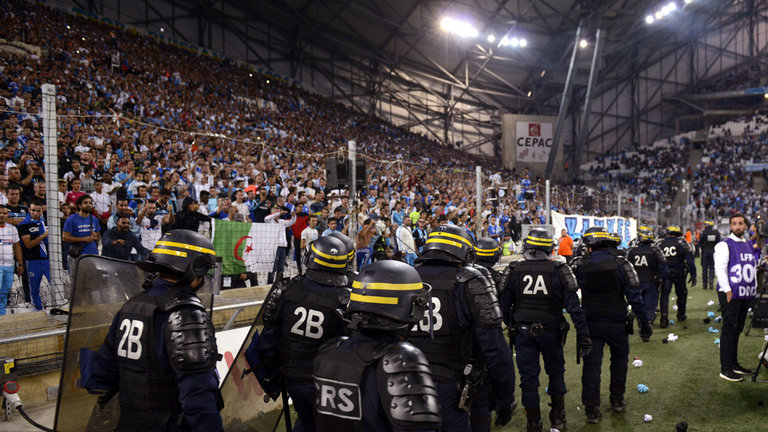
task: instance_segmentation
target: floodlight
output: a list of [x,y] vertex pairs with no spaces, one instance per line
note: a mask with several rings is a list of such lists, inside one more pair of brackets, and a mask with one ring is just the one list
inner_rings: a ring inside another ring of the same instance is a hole
[[513,47],[515,47],[519,46],[519,39],[515,37],[513,37],[510,41],[510,45]]
[[487,38],[487,39],[489,43],[493,43],[495,40],[495,36],[493,34],[489,34]]
[[588,41],[586,39],[582,39],[579,44],[580,47],[582,48],[586,48],[588,45]]
[[654,17],[650,15],[648,15],[647,17],[646,15],[645,22],[648,24],[652,24],[654,21]]
[[544,68],[541,72],[540,76],[543,77],[545,76],[546,72],[546,71]]
[[454,23],[452,18],[448,17],[443,17],[440,23],[441,27],[444,31],[451,31]]
[[523,38],[522,37],[519,41],[519,46],[525,48],[527,45],[527,40]]
[[532,91],[529,90],[527,94],[528,95],[526,96],[530,98],[532,95]]
[[655,14],[655,18],[659,20],[663,18],[664,14],[660,11],[657,11]]
[[684,0],[685,5],[686,4],[689,4],[693,1],[691,0]]
[[161,32],[164,32],[165,30],[162,26],[160,29]]
[[671,13],[671,11],[675,11],[677,8],[677,4],[674,2],[670,2],[667,6],[668,9]]
[[764,96],[765,99],[768,99],[768,93],[765,93]]

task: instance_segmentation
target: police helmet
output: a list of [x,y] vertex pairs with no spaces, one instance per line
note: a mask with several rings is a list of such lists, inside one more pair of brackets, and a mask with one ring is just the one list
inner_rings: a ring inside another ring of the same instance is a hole
[[346,274],[349,263],[348,253],[347,248],[341,240],[335,237],[328,236],[324,236],[319,238],[310,244],[308,253],[305,255],[306,275],[309,279],[322,284],[340,286],[345,286],[348,282]]
[[374,330],[396,330],[409,328],[423,318],[425,310],[430,303],[430,287],[422,283],[419,273],[412,267],[399,261],[391,260],[381,260],[364,267],[357,276],[352,285],[349,303],[347,307],[347,314],[352,322],[357,321],[359,327]]
[[612,232],[610,235],[610,237],[615,246],[617,246],[621,245],[622,241],[622,239],[621,235],[617,232]]
[[470,262],[474,259],[474,243],[467,231],[455,225],[446,224],[438,227],[428,235],[423,251],[422,255],[418,260],[420,261],[433,260],[439,260],[464,264]]
[[759,236],[764,238],[768,238],[768,223],[764,222],[758,224],[758,234]]
[[501,254],[501,250],[497,241],[489,237],[482,237],[476,243],[474,249],[477,261],[487,262],[493,264],[497,263]]
[[532,249],[541,250],[549,254],[553,249],[553,241],[552,237],[547,230],[538,228],[530,230],[523,242],[524,249],[527,250]]
[[704,221],[704,225],[708,227],[712,227],[714,226],[714,222],[712,221]]
[[336,238],[342,241],[346,247],[348,260],[349,264],[353,263],[355,259],[356,250],[352,241],[348,236],[340,232],[335,231],[327,235]]
[[611,245],[615,244],[614,240],[604,227],[599,226],[595,226],[586,230],[582,237],[584,242],[585,246],[590,247]]
[[154,273],[169,273],[181,277],[181,283],[191,283],[195,278],[206,275],[215,265],[216,257],[213,245],[206,237],[194,231],[183,229],[176,229],[164,234],[158,241],[146,259],[137,263],[138,267],[147,272]]
[[652,243],[655,237],[653,231],[650,227],[646,226],[640,226],[638,229],[638,234],[637,238],[640,243]]
[[682,236],[683,233],[680,227],[676,226],[668,226],[666,229],[666,236],[672,236],[677,237]]

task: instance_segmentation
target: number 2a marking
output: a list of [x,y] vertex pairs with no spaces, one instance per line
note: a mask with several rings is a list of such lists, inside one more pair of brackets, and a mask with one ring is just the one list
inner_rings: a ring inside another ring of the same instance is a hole
[[526,284],[522,294],[531,295],[535,295],[539,292],[541,292],[545,295],[548,295],[547,287],[542,276],[541,275],[537,275],[534,285],[534,280],[532,275],[524,275],[523,280]]

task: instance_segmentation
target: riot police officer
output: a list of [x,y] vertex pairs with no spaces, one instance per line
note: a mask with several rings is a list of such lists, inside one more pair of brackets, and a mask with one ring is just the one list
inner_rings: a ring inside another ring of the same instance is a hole
[[[482,272],[467,264],[473,260],[474,245],[466,231],[454,225],[441,225],[429,234],[421,257],[416,260],[416,269],[424,282],[432,287],[432,317],[427,317],[415,327],[409,340],[426,354],[438,386],[443,431],[469,431],[467,410],[472,402],[468,400],[461,400],[460,382],[465,371],[488,369],[491,379],[491,385],[496,402],[496,425],[502,425],[508,423],[516,404],[514,394],[514,367],[511,350],[504,338],[501,328],[502,317],[494,284]],[[473,358],[473,349],[478,358]]]
[[682,238],[682,230],[676,226],[668,226],[664,238],[658,245],[666,258],[669,269],[669,277],[665,279],[661,294],[660,307],[661,311],[660,328],[666,328],[669,324],[669,297],[674,284],[678,307],[677,314],[678,322],[687,319],[686,311],[687,299],[686,274],[690,273],[690,282],[692,286],[696,284],[696,271],[693,253],[690,245]]
[[498,263],[501,256],[501,249],[497,241],[489,237],[483,237],[478,239],[474,247],[476,259],[475,263],[480,270],[487,269],[489,273],[486,276],[490,275],[497,288],[500,281],[500,273],[493,268]]
[[714,229],[714,223],[710,221],[705,221],[705,229],[700,233],[698,245],[701,252],[701,259],[702,275],[703,289],[712,289],[715,285],[714,256],[714,249],[716,244],[721,240],[721,236],[718,230]]
[[356,249],[354,244],[350,238],[344,234],[337,231],[335,231],[327,235],[337,238],[342,241],[346,248],[348,257],[348,263],[346,273],[349,285],[356,278],[357,272],[351,267],[355,263]]
[[[609,386],[611,409],[615,412],[622,412],[626,407],[624,398],[629,350],[629,342],[626,322],[627,318],[627,301],[631,304],[638,317],[647,316],[639,291],[637,274],[631,264],[622,257],[615,257],[607,250],[616,246],[604,227],[592,227],[582,235],[587,249],[587,257],[575,260],[573,264],[578,284],[582,291],[582,306],[587,318],[593,349],[584,358],[582,381],[582,400],[584,404],[588,423],[597,423],[602,418],[600,407],[600,380],[604,345],[608,344],[611,354],[610,365],[611,377]],[[650,337],[652,330],[650,323],[644,319],[641,323],[641,336]]]
[[80,366],[84,387],[90,391],[119,389],[120,418],[117,431],[223,431],[216,365],[218,357],[213,325],[202,303],[195,293],[203,283],[203,277],[214,267],[215,255],[212,243],[200,234],[186,230],[173,230],[161,237],[147,259],[138,263],[141,270],[158,274],[147,291],[128,300],[116,315],[104,343],[98,352],[82,349]]
[[[478,388],[470,410],[470,424],[472,432],[489,432],[491,425],[491,407],[493,403],[490,392],[490,377],[485,370],[482,384]],[[493,268],[498,262],[501,255],[501,249],[497,241],[489,237],[484,237],[477,240],[474,248],[476,257],[475,263],[472,265],[482,272],[488,278],[494,282],[494,286],[498,287],[501,277],[500,273]]]
[[391,260],[383,260],[371,264],[363,269],[353,283],[347,313],[352,335],[331,340],[322,347],[314,361],[314,383],[317,390],[315,402],[317,428],[322,431],[340,431],[361,430],[374,432],[395,431],[437,431],[440,427],[440,409],[437,396],[437,387],[432,377],[427,359],[421,351],[411,344],[403,341],[412,326],[420,320],[429,304],[429,288],[424,286],[417,272],[407,264]]
[[[654,243],[654,235],[652,229],[646,226],[640,226],[636,240],[636,245],[629,250],[627,256],[628,260],[633,266],[638,276],[640,293],[643,299],[648,316],[643,318],[637,316],[638,324],[645,318],[652,323],[655,319],[655,310],[658,304],[659,296],[660,283],[669,277],[669,274],[666,260],[661,250]],[[648,342],[648,338],[643,338],[643,342]]]
[[[273,394],[285,389],[292,399],[300,421],[305,431],[315,431],[313,412],[315,389],[312,379],[313,361],[321,345],[330,339],[342,335],[346,325],[336,311],[345,308],[349,300],[347,273],[349,256],[347,248],[340,239],[330,236],[324,236],[310,244],[309,251],[305,256],[306,274],[275,283],[265,299],[263,316],[264,328],[262,334],[252,340],[259,360],[253,369],[261,369],[268,380],[261,382],[266,391]],[[280,379],[284,380],[284,387],[279,384]]]
[[527,432],[542,431],[542,424],[538,393],[540,368],[539,355],[544,359],[546,373],[549,377],[548,393],[551,397],[551,410],[549,414],[552,428],[562,430],[566,425],[564,396],[566,392],[564,377],[565,367],[563,347],[569,326],[561,311],[565,307],[576,327],[580,356],[586,355],[592,347],[587,322],[576,292],[578,288],[574,275],[566,263],[550,259],[553,246],[552,238],[545,229],[532,229],[524,241],[523,259],[512,262],[504,271],[500,291],[500,300],[505,321],[511,327],[515,346],[522,393],[522,401],[527,418]]

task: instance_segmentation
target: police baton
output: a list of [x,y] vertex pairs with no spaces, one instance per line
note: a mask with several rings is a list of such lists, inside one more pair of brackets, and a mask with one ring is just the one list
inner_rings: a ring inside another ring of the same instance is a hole
[[283,381],[283,389],[281,393],[283,405],[283,411],[285,422],[286,428],[286,432],[291,432],[293,428],[292,429],[289,401],[289,397],[285,388],[285,384]]

